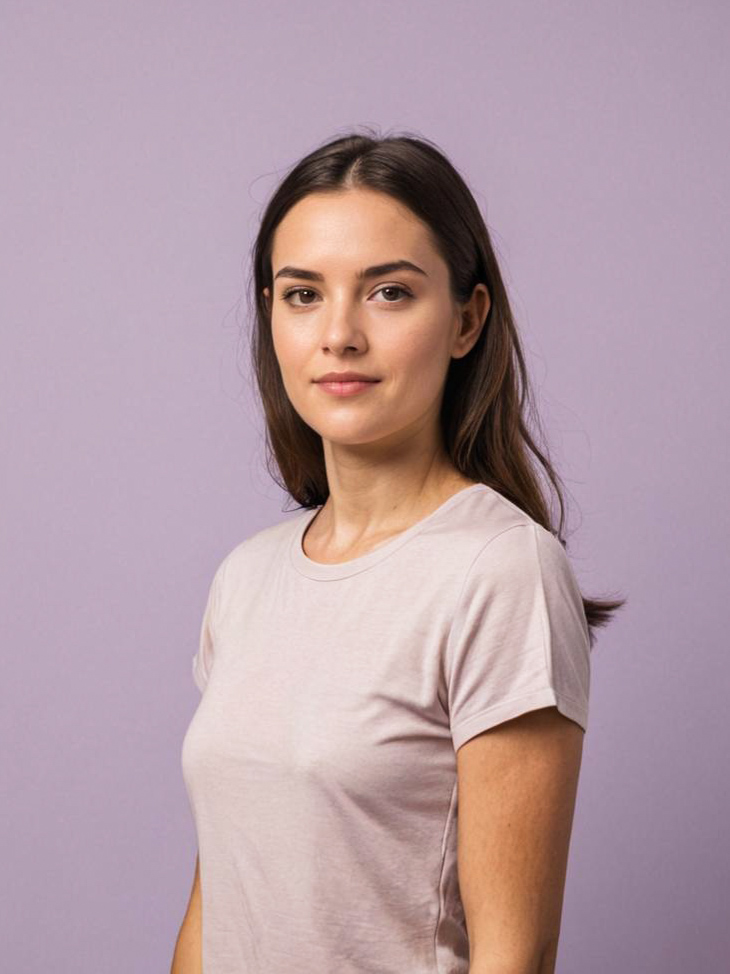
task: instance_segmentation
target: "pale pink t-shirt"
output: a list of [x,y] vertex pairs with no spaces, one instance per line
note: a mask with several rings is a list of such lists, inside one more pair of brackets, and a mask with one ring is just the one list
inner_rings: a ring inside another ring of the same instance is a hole
[[198,838],[202,900],[203,974],[467,974],[469,947],[457,876],[457,749],[477,733],[528,711],[553,705],[586,730],[590,683],[589,636],[579,590],[565,551],[557,539],[494,489],[480,483],[459,491],[423,520],[362,556],[336,565],[310,561],[300,542],[317,509],[303,511],[242,541],[221,561],[211,584],[192,672],[202,695],[182,743],[182,767]]

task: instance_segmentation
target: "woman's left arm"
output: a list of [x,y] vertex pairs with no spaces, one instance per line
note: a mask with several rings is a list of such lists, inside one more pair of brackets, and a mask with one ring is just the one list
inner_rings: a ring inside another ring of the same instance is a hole
[[584,736],[583,728],[551,706],[526,713],[491,728],[466,741],[457,752],[458,794],[458,873],[470,947],[470,974],[554,974],[560,928],[565,880]]

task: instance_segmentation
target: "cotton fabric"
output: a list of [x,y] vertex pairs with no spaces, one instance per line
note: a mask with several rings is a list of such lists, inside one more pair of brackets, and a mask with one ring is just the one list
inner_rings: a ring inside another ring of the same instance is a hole
[[303,552],[302,537],[318,510],[305,510],[242,541],[221,560],[210,585],[192,668],[201,696],[182,743],[182,768],[198,838],[202,900],[203,974],[468,974],[469,947],[457,873],[457,750],[474,735],[523,713],[550,705],[587,730],[590,678],[589,632],[576,579],[560,541],[491,487],[478,483],[454,494],[427,517],[362,556],[337,564],[316,563]]

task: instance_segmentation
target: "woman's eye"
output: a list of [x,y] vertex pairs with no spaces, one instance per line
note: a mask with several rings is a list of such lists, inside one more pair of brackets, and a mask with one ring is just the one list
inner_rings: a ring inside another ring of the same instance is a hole
[[[295,307],[302,307],[311,305],[312,301],[306,300],[301,304],[292,302],[291,299],[296,295],[307,295],[311,296],[317,293],[310,289],[299,287],[289,288],[281,297],[286,302]],[[386,285],[378,289],[375,294],[382,292],[399,292],[405,295],[407,299],[413,296],[408,289],[398,285]],[[388,299],[383,302],[375,302],[378,303],[402,303],[399,301]]]
[[[384,286],[374,293],[385,292],[400,292],[406,295],[407,298],[412,296],[410,292],[406,288],[396,285],[391,285],[387,286]],[[399,303],[394,301],[387,301],[384,303]]]
[[282,299],[287,302],[291,304],[290,297],[302,293],[311,295],[315,293],[311,289],[299,288],[291,288],[282,295]]

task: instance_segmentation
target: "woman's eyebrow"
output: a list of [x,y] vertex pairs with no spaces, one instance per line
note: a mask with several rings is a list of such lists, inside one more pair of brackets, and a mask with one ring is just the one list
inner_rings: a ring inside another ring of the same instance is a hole
[[[355,274],[359,280],[383,275],[399,270],[411,270],[428,277],[424,270],[409,260],[402,259],[368,267],[359,271]],[[274,281],[281,277],[294,278],[315,281],[323,281],[325,277],[321,273],[292,266],[288,264],[279,270],[274,277]]]

